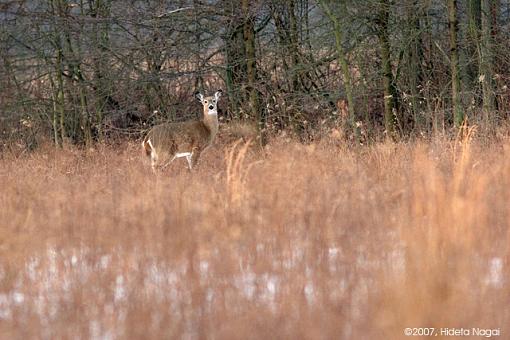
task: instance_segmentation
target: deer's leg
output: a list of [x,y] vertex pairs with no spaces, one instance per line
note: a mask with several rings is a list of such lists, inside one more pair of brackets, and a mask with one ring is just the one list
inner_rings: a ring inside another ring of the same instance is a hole
[[185,157],[187,159],[189,168],[191,169],[192,163],[191,165],[191,160],[193,152],[184,152],[180,153],[175,153],[174,156],[161,168],[163,169],[167,166],[173,161],[177,158]]
[[177,154],[175,155],[167,162],[160,168],[163,170],[165,168],[179,156]]
[[156,170],[158,162],[158,158],[156,152],[153,150],[152,150],[150,155],[151,159],[151,166],[154,174],[156,174]]
[[188,163],[188,167],[191,172],[193,165],[192,163],[193,153],[192,151],[190,154],[189,152],[189,154],[185,156]]
[[201,151],[199,149],[195,149],[193,153],[192,154],[193,156],[191,160],[192,166],[195,167],[198,163],[199,157],[200,159]]

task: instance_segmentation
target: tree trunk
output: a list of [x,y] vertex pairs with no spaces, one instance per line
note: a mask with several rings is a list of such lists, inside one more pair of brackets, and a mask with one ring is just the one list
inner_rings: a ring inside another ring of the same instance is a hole
[[[65,99],[64,92],[64,87],[63,74],[64,70],[63,61],[63,55],[61,33],[55,22],[55,21],[58,16],[58,0],[49,0],[48,2],[50,14],[53,16],[53,30],[51,40],[52,45],[55,49],[55,61],[53,65],[56,81],[52,97],[53,101],[54,115],[53,119],[55,129],[57,126],[57,119],[58,121],[58,125],[59,133],[55,132],[59,136],[63,147],[67,138],[66,131]],[[58,136],[55,141],[58,145]]]
[[412,38],[408,52],[409,67],[408,72],[411,97],[410,101],[413,118],[414,128],[422,128],[425,124],[422,113],[423,94],[421,92],[424,75],[423,76],[422,62],[424,59],[422,33],[422,29],[420,21],[420,17],[422,16],[422,11],[419,7],[421,3],[417,0],[414,0],[412,5],[408,14],[409,18],[409,33]]
[[385,128],[387,135],[392,138],[396,137],[395,133],[396,117],[396,93],[391,64],[391,49],[389,37],[389,17],[391,0],[382,0],[379,16],[379,30],[378,34],[381,48],[381,57],[383,78],[384,98],[384,116]]
[[257,87],[256,45],[254,25],[254,19],[250,11],[250,5],[249,0],[242,0],[242,7],[244,18],[243,29],[246,57],[246,70],[249,106],[251,117],[255,118],[258,127],[261,144],[265,144],[265,135],[264,131],[265,127],[265,116],[260,107],[259,93]]
[[288,5],[288,10],[290,29],[289,33],[290,43],[290,50],[292,65],[292,92],[299,92],[301,89],[301,85],[299,49],[298,35],[297,22],[295,11],[295,0],[289,0]]
[[[71,27],[69,23],[69,5],[63,0],[57,0],[58,15],[62,22],[62,25],[58,28],[63,32],[64,44],[66,51],[65,58],[67,62],[68,68],[71,72],[70,77],[78,86],[78,92],[80,104],[80,116],[78,120],[81,129],[81,139],[86,146],[90,146],[92,143],[91,124],[88,108],[85,81],[81,68],[82,58],[79,40],[76,43],[76,51],[73,45],[71,31]],[[72,136],[76,139],[77,136]]]
[[237,119],[246,118],[240,116],[242,104],[246,99],[245,88],[247,68],[246,48],[244,40],[244,20],[233,7],[229,10],[224,14],[230,17],[230,21],[225,38],[226,70],[226,85],[229,96],[229,113]]
[[94,48],[96,52],[93,57],[94,77],[95,84],[94,89],[96,95],[95,110],[98,140],[103,140],[103,122],[105,110],[110,109],[118,108],[118,104],[111,96],[111,84],[108,77],[108,65],[107,54],[109,43],[109,24],[105,19],[110,18],[111,0],[89,0],[89,9],[92,17],[96,19],[93,28],[93,36]]
[[[342,70],[342,75],[345,88],[347,103],[348,105],[349,121],[353,132],[354,131],[356,140],[359,141],[360,133],[356,125],[355,106],[353,95],[351,75],[345,51],[342,44],[344,32],[344,30],[340,20],[332,11],[328,3],[328,0],[318,0],[321,6],[328,17],[332,22],[334,26],[335,43],[338,60]],[[345,3],[341,3],[344,10],[342,14],[345,15]]]
[[483,107],[485,114],[490,115],[490,111],[494,110],[495,106],[494,86],[493,81],[494,81],[493,66],[493,49],[492,36],[491,1],[487,0],[482,0],[481,36],[480,53],[480,81],[482,85],[483,101]]
[[468,0],[468,6],[467,45],[465,49],[465,58],[469,61],[464,68],[464,80],[465,88],[472,88],[475,94],[475,99],[478,104],[478,97],[480,86],[479,87],[480,55],[480,42],[481,20],[481,0]]
[[52,120],[53,138],[54,142],[57,147],[60,145],[59,140],[59,135],[58,118],[57,97],[57,91],[53,76],[50,72],[48,75],[51,90],[52,106]]
[[461,94],[460,72],[458,47],[457,40],[458,27],[457,12],[457,0],[448,0],[448,13],[450,48],[450,66],[451,72],[452,94],[452,106],[453,118],[455,126],[459,127],[463,124],[464,118],[464,112],[462,107]]

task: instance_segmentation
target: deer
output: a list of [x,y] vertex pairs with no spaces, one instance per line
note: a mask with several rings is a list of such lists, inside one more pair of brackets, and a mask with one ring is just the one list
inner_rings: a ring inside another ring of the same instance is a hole
[[193,120],[181,122],[170,122],[161,124],[153,127],[147,134],[143,140],[142,145],[144,152],[151,160],[152,171],[156,174],[158,167],[162,170],[177,158],[185,157],[190,171],[195,167],[203,151],[212,145],[217,135],[219,126],[217,105],[222,94],[222,90],[218,90],[213,96],[206,97],[199,92],[195,92],[195,97],[199,100],[203,108],[203,117],[199,120]]

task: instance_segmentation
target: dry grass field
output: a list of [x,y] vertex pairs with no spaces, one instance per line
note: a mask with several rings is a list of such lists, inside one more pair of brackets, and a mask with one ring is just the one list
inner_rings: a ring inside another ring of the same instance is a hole
[[[453,140],[441,138],[403,143],[386,142],[354,147],[327,140],[307,145],[284,139],[275,139],[263,150],[242,142],[216,145],[204,156],[199,168],[190,174],[182,158],[158,176],[153,175],[137,143],[98,147],[94,150],[44,148],[18,156],[6,152],[0,156],[0,339],[143,339],[404,339],[405,327],[499,329],[501,339],[510,339],[510,140],[504,138],[488,143],[473,136]],[[440,334],[435,338],[454,338]]]

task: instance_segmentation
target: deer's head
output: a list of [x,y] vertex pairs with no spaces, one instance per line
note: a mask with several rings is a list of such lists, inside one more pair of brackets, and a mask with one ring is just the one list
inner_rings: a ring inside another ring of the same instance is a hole
[[217,115],[218,113],[217,109],[217,105],[222,93],[222,90],[219,90],[212,96],[205,97],[205,96],[199,92],[195,93],[196,98],[200,101],[203,107],[204,117],[207,115]]

